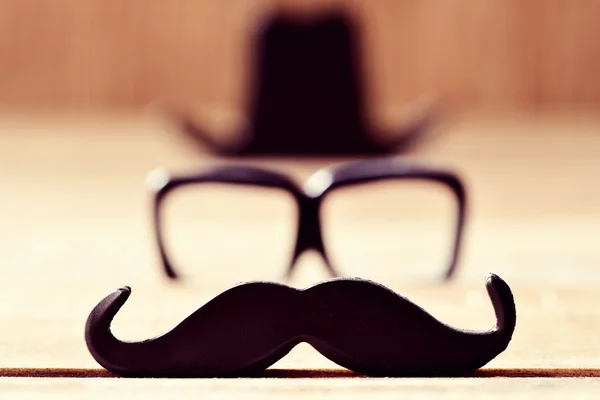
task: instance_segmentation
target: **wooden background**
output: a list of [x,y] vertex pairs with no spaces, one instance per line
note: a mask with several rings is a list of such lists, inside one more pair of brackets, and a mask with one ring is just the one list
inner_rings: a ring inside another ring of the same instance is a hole
[[[243,88],[247,41],[257,18],[274,6],[293,5],[299,1],[242,0],[204,1],[182,0],[0,0],[0,107],[7,109],[19,108],[94,109],[143,106],[157,97],[166,97],[219,107],[238,107]],[[374,0],[337,2],[356,12],[363,25],[366,57],[372,80],[371,91],[375,105],[383,107],[405,102],[425,94],[438,96],[450,107],[461,108],[468,107],[534,109],[558,106],[569,108],[596,107],[600,102],[600,23],[600,1],[594,0],[479,0]]]

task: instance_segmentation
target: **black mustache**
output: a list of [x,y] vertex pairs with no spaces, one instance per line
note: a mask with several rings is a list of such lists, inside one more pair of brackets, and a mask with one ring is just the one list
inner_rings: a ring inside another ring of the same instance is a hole
[[453,328],[439,321],[414,303],[377,283],[358,279],[335,279],[301,290],[275,283],[255,282],[241,284],[225,291],[201,307],[170,331],[158,337],[138,342],[123,342],[115,338],[110,330],[111,321],[132,293],[129,287],[118,289],[103,299],[91,312],[86,323],[85,336],[88,349],[99,364],[120,376],[140,377],[201,377],[250,376],[259,374],[284,356],[300,342],[307,342],[328,359],[355,372],[373,376],[454,376],[468,374],[483,366],[507,348],[516,325],[516,310],[512,293],[508,285],[498,276],[491,274],[486,281],[487,290],[493,304],[497,320],[496,327],[486,332],[471,332]]

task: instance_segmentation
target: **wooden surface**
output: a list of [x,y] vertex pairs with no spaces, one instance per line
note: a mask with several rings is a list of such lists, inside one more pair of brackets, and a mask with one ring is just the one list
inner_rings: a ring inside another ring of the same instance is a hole
[[[1,0],[0,9],[0,106],[44,108],[109,107],[146,104],[157,97],[166,96],[208,105],[239,107],[248,56],[246,46],[258,17],[275,6],[306,4],[308,0],[238,0],[214,1],[78,0]],[[365,53],[373,84],[373,100],[386,107],[405,103],[421,95],[437,94],[452,107],[537,107],[551,105],[575,107],[600,102],[600,29],[596,22],[600,9],[600,3],[595,0],[564,1],[560,0],[417,1],[377,0],[330,1],[310,2],[306,9],[317,9],[317,4],[342,3],[357,14],[364,29]]]
[[[7,114],[0,117],[0,253],[2,257],[2,288],[0,292],[0,395],[3,399],[32,398],[98,398],[138,395],[153,399],[178,394],[185,398],[300,398],[326,395],[332,398],[437,398],[443,394],[452,398],[506,398],[583,398],[596,396],[600,387],[600,312],[597,307],[600,282],[600,164],[598,160],[600,117],[587,115],[520,115],[456,116],[438,127],[437,134],[413,156],[460,171],[468,184],[471,202],[464,254],[457,279],[448,285],[394,281],[384,282],[452,326],[485,330],[494,324],[493,311],[483,285],[487,272],[496,272],[513,288],[519,314],[514,338],[507,350],[472,377],[456,379],[374,379],[359,377],[332,364],[309,347],[302,344],[259,379],[133,380],[114,378],[100,368],[87,351],[82,333],[88,312],[105,294],[122,285],[132,285],[133,295],[113,323],[114,334],[123,339],[150,338],[174,325],[223,288],[219,284],[199,286],[167,284],[161,275],[150,229],[150,197],[144,183],[148,171],[160,166],[178,170],[213,162],[149,115],[40,116]],[[332,161],[254,160],[265,165],[279,165],[300,179]],[[323,278],[320,259],[308,256],[302,259],[295,286],[304,286]],[[246,269],[261,268],[258,259],[265,245],[258,226],[254,241],[256,256],[244,258]],[[213,268],[214,276],[234,284],[238,275],[229,270]],[[207,222],[207,231],[232,221]],[[358,205],[357,215],[369,208]],[[396,268],[410,268],[410,260]],[[366,266],[381,269],[384,263]],[[388,258],[388,266],[398,261]]]

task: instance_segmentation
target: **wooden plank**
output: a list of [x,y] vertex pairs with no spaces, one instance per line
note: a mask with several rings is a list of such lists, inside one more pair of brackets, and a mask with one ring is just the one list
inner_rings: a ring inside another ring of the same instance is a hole
[[[140,115],[64,117],[3,115],[0,119],[0,183],[5,189],[0,199],[0,252],[3,256],[3,288],[0,292],[0,315],[4,325],[0,341],[0,391],[9,398],[98,397],[133,390],[150,398],[176,393],[182,396],[296,398],[326,393],[331,397],[374,398],[397,398],[398,392],[432,399],[442,393],[452,398],[523,396],[552,399],[596,393],[600,379],[600,316],[596,306],[600,258],[596,241],[600,228],[600,191],[595,183],[600,176],[597,158],[599,117],[554,115],[542,116],[460,116],[439,127],[439,135],[416,153],[424,160],[450,166],[466,176],[472,199],[465,253],[458,279],[447,285],[403,282],[392,276],[385,283],[451,325],[478,330],[493,326],[494,314],[482,282],[489,271],[499,273],[513,288],[518,310],[517,330],[508,349],[473,377],[457,379],[364,379],[334,365],[309,347],[302,344],[265,374],[267,379],[199,380],[132,380],[111,378],[88,354],[82,335],[87,312],[106,294],[121,285],[132,285],[133,295],[115,320],[114,331],[119,338],[136,340],[153,336],[173,326],[240,275],[222,268],[205,284],[170,285],[161,276],[149,224],[150,198],[144,184],[145,173],[159,165],[179,170],[215,161],[198,153],[151,117]],[[293,161],[284,159],[253,162],[285,168],[300,180],[333,160]],[[292,284],[303,287],[325,277],[318,257],[300,259],[299,272]],[[265,246],[258,234],[247,242],[254,253],[244,259],[247,269],[258,270],[256,259]],[[392,255],[369,268],[410,268],[410,260],[402,266]],[[207,223],[206,230],[242,221],[214,221]],[[356,204],[358,215],[369,212],[365,204]],[[408,229],[418,229],[420,223],[408,220]],[[394,204],[385,206],[392,213]]]

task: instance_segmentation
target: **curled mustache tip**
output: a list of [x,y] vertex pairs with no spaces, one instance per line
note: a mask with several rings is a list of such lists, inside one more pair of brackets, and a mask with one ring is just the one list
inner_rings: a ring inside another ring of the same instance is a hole
[[120,309],[123,304],[127,301],[131,294],[132,290],[130,286],[124,286],[117,289],[106,297],[107,302],[106,303],[107,307],[119,307],[115,311],[115,313]]
[[128,286],[124,286],[114,291],[108,295],[94,307],[87,320],[86,325],[86,339],[94,332],[98,332],[102,329],[109,329],[113,318],[120,309],[125,304],[131,293],[131,288]]
[[[116,314],[125,303],[130,296],[132,291],[130,286],[124,286],[115,290],[111,293],[106,296],[93,310],[88,320],[95,318],[91,318],[96,315],[106,317],[110,317],[109,323]],[[94,322],[93,320],[88,322]]]
[[496,274],[490,273],[486,280],[486,286],[488,293],[493,305],[497,320],[496,330],[510,339],[515,328],[516,324],[516,308],[512,291],[506,282]]
[[101,301],[96,305],[89,315],[86,322],[85,333],[85,338],[88,349],[95,359],[105,368],[111,371],[119,371],[119,368],[107,359],[102,349],[113,343],[120,342],[113,335],[110,328],[113,319],[117,313],[125,303],[131,294],[131,288],[128,286],[123,286],[109,294]]

